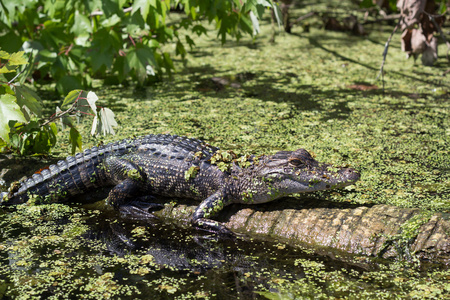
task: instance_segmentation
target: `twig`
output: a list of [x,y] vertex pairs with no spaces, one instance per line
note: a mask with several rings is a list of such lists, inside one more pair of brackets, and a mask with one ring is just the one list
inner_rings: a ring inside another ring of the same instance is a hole
[[381,74],[383,89],[383,94],[385,91],[384,70],[384,66],[386,59],[387,54],[388,52],[389,44],[393,36],[400,26],[401,22],[403,21],[403,17],[404,9],[406,1],[403,1],[403,4],[401,10],[400,16],[398,21],[393,31],[387,41],[385,45],[385,48],[382,55],[383,55],[383,58],[382,63],[380,68],[380,72],[376,78],[377,81],[380,76]]
[[383,93],[385,87],[384,76],[383,71],[387,55],[390,42],[393,36],[400,26],[403,16],[401,15],[399,19],[397,24],[392,32],[385,45],[385,46],[382,56],[383,54],[383,58],[379,73],[377,77],[376,78],[377,81],[381,75],[383,87]]
[[289,24],[292,25],[290,26],[295,25],[308,18],[317,14],[316,12],[312,12],[312,11],[308,13],[302,16],[301,16]]
[[78,103],[78,100],[82,92],[80,92],[79,96],[78,96],[76,101],[74,101],[74,102],[70,108],[65,111],[59,112],[61,113],[56,113],[52,116],[45,122],[41,125],[40,126],[42,127],[57,119],[62,117],[64,115],[69,113],[73,111]]
[[388,15],[380,19],[366,21],[361,24],[364,25],[376,23],[386,21],[394,20],[398,19],[401,15],[402,14],[390,14],[392,15]]
[[[93,12],[89,15],[91,16],[89,17],[102,15],[104,14],[103,11],[98,10]],[[127,7],[129,8],[124,8],[123,11],[123,13],[126,13],[132,11],[133,8],[131,7]]]
[[16,74],[17,75],[13,77],[7,84],[8,85],[12,85],[12,84],[17,78],[18,77],[23,73],[25,72],[26,68],[24,68],[24,69],[20,71],[20,72]]

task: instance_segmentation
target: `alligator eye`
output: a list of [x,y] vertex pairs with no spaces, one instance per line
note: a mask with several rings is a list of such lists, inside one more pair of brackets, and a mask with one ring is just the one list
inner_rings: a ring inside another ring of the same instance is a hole
[[303,161],[297,157],[293,157],[289,158],[289,163],[295,166],[300,166],[304,165]]

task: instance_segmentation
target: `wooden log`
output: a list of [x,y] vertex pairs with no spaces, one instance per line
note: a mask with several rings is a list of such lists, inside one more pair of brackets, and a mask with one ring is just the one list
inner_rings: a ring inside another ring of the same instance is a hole
[[[290,244],[320,250],[334,250],[353,254],[391,258],[411,259],[415,258],[446,263],[450,262],[450,220],[441,213],[436,213],[410,208],[399,208],[394,206],[384,205],[365,206],[345,208],[336,207],[330,202],[326,205],[320,204],[314,207],[314,203],[302,203],[307,205],[303,208],[290,209],[283,205],[279,210],[276,205],[283,202],[279,201],[274,204],[269,204],[250,206],[233,205],[222,212],[218,219],[233,231],[251,237],[284,241]],[[177,223],[187,224],[196,206],[192,204],[166,204],[165,209],[155,213],[161,218],[168,218]]]

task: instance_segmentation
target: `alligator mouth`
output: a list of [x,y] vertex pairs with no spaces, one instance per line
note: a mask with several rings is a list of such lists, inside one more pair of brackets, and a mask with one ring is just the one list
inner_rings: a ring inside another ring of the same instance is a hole
[[329,181],[328,183],[325,179],[325,188],[328,189],[341,188],[353,184],[360,179],[361,174],[354,169],[350,168],[345,168],[336,172]]
[[[318,178],[312,179],[309,183],[309,187],[311,191],[316,190],[326,190],[340,188],[353,184],[360,179],[361,174],[354,169],[350,168],[344,168],[331,173],[325,172]],[[331,166],[327,164],[325,169],[327,169]]]
[[352,183],[358,181],[360,178],[361,174],[354,169],[350,168],[344,168],[346,169],[342,169],[337,172],[343,180],[345,180],[348,182]]

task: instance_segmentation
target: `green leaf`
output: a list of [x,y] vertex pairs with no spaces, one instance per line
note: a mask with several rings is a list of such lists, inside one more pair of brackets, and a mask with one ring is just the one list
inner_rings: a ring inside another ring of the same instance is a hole
[[[47,130],[43,130],[39,132],[37,132],[34,136],[30,136],[33,138],[30,140],[30,144],[32,144],[31,152],[35,153],[48,153],[50,149],[51,145],[49,142],[50,140],[49,133]],[[25,154],[27,153],[22,153]]]
[[42,115],[42,107],[41,103],[42,101],[38,95],[32,90],[25,86],[16,85],[14,89],[16,93],[17,103],[21,109],[24,105],[25,106],[34,114],[39,117],[43,116]]
[[109,18],[105,20],[100,24],[105,27],[110,27],[114,26],[120,22],[121,22],[121,19],[116,13]]
[[74,19],[74,23],[70,31],[72,32],[77,36],[84,35],[87,33],[91,33],[93,32],[91,24],[89,18],[77,11],[76,10]]
[[447,10],[447,8],[446,1],[441,1],[440,6],[438,12],[439,14],[444,15],[445,15],[445,14]]
[[[256,30],[254,26],[255,24],[252,25],[253,20],[251,20],[246,16],[242,16],[239,20],[239,24],[241,29],[245,32],[249,33],[250,34],[255,34]],[[257,26],[258,30],[259,28],[259,23]],[[251,15],[255,16],[254,15],[253,12]],[[239,32],[235,33],[238,34],[239,34]],[[257,22],[258,22],[257,18],[256,21]]]
[[113,66],[113,70],[112,70],[116,75],[117,73],[117,78],[119,82],[123,82],[128,74],[129,70],[129,67],[124,56],[119,56],[115,61]]
[[47,154],[56,143],[56,136],[57,130],[54,122],[44,126],[40,126],[38,119],[33,119],[27,124],[23,124],[18,122],[12,121],[9,124],[11,128],[10,138],[11,142],[11,148],[16,149],[22,155],[41,153]]
[[219,26],[219,29],[218,36],[221,36],[221,40],[222,44],[225,44],[226,40],[226,36],[228,32],[228,34],[232,34],[236,32],[236,27],[238,20],[237,15],[238,14],[234,13],[229,14],[231,15],[225,16],[218,22]]
[[7,149],[5,149],[7,145],[6,142],[1,139],[0,140],[0,152],[2,152],[6,150]]
[[61,16],[62,13],[65,12],[66,8],[66,2],[70,2],[71,1],[57,0],[46,0],[44,4],[44,11],[49,14],[50,17],[55,19]]
[[[87,93],[85,91],[81,91],[81,92],[77,98],[76,101],[77,101],[76,110],[78,112],[80,112],[86,115],[91,114],[91,106],[88,101],[87,97]],[[92,114],[95,115],[96,113]]]
[[31,143],[32,137],[33,139],[32,135],[27,132],[25,132],[21,135],[23,136],[19,136],[19,151],[21,155],[25,155],[29,151]]
[[118,14],[123,13],[122,10],[122,8],[123,4],[116,0],[103,0],[102,2],[101,0],[102,7],[102,11],[103,11],[106,18],[108,18],[114,14]]
[[80,150],[78,151],[82,151],[82,138],[80,134],[76,128],[72,127],[71,128],[70,130],[69,141],[71,145],[71,153],[72,155],[75,154],[77,148]]
[[269,8],[272,7],[271,1],[263,0],[257,0],[256,3],[257,5],[261,5],[261,6]]
[[112,49],[104,49],[106,50],[98,51],[94,51],[90,53],[92,66],[92,71],[96,72],[102,68],[103,66],[109,69],[113,63],[114,59],[114,55],[111,50]]
[[362,8],[370,8],[375,6],[377,4],[373,4],[375,3],[371,0],[362,0],[359,5]]
[[0,59],[8,59],[10,56],[11,55],[7,52],[2,50],[0,50]]
[[[17,84],[23,85],[25,82],[27,78],[31,77],[32,73],[33,73],[37,54],[38,54],[39,50],[31,48],[27,48],[29,49],[28,55],[29,53],[29,58],[27,64],[28,64],[25,68],[24,72],[19,76]],[[25,48],[27,43],[24,43],[23,46]],[[35,43],[36,45],[40,43]],[[27,44],[30,45],[31,43]]]
[[195,25],[192,29],[192,31],[196,33],[199,36],[203,35],[201,34],[207,35],[207,31],[205,27],[201,25]]
[[178,40],[176,44],[176,53],[177,55],[181,55],[183,59],[185,57],[187,52],[186,51],[183,44]]
[[16,66],[20,65],[24,65],[27,64],[28,60],[29,59],[25,56],[25,52],[24,51],[20,51],[18,52],[12,53],[10,56],[8,64]]
[[[0,40],[0,47],[6,51],[11,51],[9,52],[17,51],[17,49],[20,49],[23,44],[24,41],[22,40],[20,32],[16,30],[6,30],[6,32],[4,31],[2,36]],[[1,12],[0,14],[0,20],[1,18]]]
[[185,35],[186,42],[187,42],[191,50],[193,50],[193,49],[195,46],[195,42],[187,35]]
[[57,90],[62,94],[66,94],[70,91],[74,89],[82,89],[81,80],[79,77],[66,75],[62,77],[57,81],[56,86]]
[[54,143],[56,143],[57,127],[55,123],[53,122],[52,122],[47,126],[49,126],[55,139],[54,142],[52,139],[52,143],[56,144]]
[[3,66],[0,70],[0,74],[7,73],[15,72],[15,70],[19,67],[17,66],[12,66],[7,63],[7,64]]
[[[21,140],[19,134],[15,133],[16,134],[11,134],[10,137],[9,142],[9,146],[14,149],[19,149],[21,144]],[[11,125],[10,123],[10,128],[15,125],[14,121]]]
[[168,52],[164,52],[163,54],[163,58],[164,64],[166,68],[166,71],[169,72],[169,76],[171,70],[175,70],[175,68],[173,64],[173,62],[171,58],[169,53]]
[[26,122],[25,118],[19,107],[15,101],[15,97],[9,94],[0,95],[0,138],[7,143],[9,143],[9,134],[10,130],[9,123],[10,120],[14,120],[22,122]]
[[135,0],[132,6],[133,8],[131,13],[133,14],[137,11],[139,10],[144,20],[146,20],[150,9],[150,1],[148,0]]
[[58,56],[56,52],[53,52],[46,49],[44,49],[40,51],[39,52],[40,59],[44,59],[45,61],[54,62],[57,57]]
[[64,100],[62,105],[61,108],[66,109],[70,106],[77,100],[80,95],[82,91],[83,90],[72,90],[72,91],[68,93]]
[[141,44],[137,44],[135,48],[130,49],[126,57],[128,64],[130,68],[135,70],[136,76],[140,84],[142,85],[147,77],[147,65],[154,66],[158,66],[154,57],[153,49],[148,47]]
[[101,28],[93,34],[93,37],[91,51],[87,55],[90,59],[92,66],[92,72],[96,72],[101,69],[102,66],[104,66],[109,69],[113,64],[115,56],[119,50],[123,47],[122,43],[122,38],[118,33],[114,31],[114,28],[109,29]]

